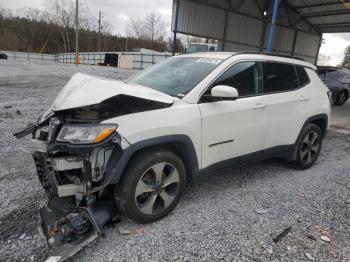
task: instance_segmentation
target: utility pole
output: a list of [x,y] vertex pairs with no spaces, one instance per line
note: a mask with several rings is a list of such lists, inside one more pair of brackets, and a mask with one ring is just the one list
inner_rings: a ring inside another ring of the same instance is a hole
[[174,24],[173,36],[173,40],[172,55],[174,56],[176,52],[176,38],[178,22],[179,11],[179,7],[180,3],[179,0],[177,0],[176,3],[175,19]]
[[101,36],[101,11],[99,11],[99,15],[98,26],[98,52],[101,52],[101,47],[100,42],[101,38],[100,34]]
[[78,9],[78,4],[79,6],[78,0],[76,0],[76,7],[75,22],[76,26],[75,39],[75,45],[76,53],[75,51],[76,55],[75,53],[76,59],[76,64],[77,66],[79,61],[78,44],[78,37],[79,35],[78,31],[79,27],[79,23],[78,18],[79,18]]

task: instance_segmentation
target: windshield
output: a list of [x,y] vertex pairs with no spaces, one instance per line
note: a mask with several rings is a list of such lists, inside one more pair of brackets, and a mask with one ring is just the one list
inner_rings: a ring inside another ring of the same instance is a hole
[[194,57],[178,57],[172,57],[156,65],[145,71],[144,70],[127,81],[133,83],[151,88],[172,96],[181,97],[185,96],[189,92],[198,84],[221,63],[221,59]]
[[202,44],[188,44],[187,53],[205,52],[208,52],[208,45]]

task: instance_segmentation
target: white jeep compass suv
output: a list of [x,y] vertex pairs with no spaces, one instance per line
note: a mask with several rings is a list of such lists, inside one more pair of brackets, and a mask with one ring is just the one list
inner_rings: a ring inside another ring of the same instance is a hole
[[49,110],[36,123],[15,135],[19,138],[31,133],[33,140],[33,154],[39,179],[49,198],[48,206],[41,208],[40,213],[44,233],[55,245],[79,240],[81,236],[96,232],[101,233],[104,224],[121,212],[140,223],[155,221],[167,215],[176,205],[184,192],[186,183],[197,173],[235,164],[241,164],[277,156],[299,169],[309,168],[315,163],[320,152],[323,138],[326,134],[330,115],[330,101],[327,87],[321,82],[314,65],[296,59],[256,53],[195,53],[172,57],[136,75],[125,82],[110,80],[79,73],[73,76],[60,93]]

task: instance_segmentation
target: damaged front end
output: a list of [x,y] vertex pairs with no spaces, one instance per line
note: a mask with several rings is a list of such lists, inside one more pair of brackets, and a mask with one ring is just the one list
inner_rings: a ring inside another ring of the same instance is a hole
[[116,161],[122,153],[122,137],[118,134],[116,125],[106,125],[98,123],[85,123],[73,122],[72,116],[66,112],[57,112],[49,116],[49,118],[39,124],[30,126],[25,130],[14,135],[19,138],[32,133],[33,148],[32,153],[36,167],[38,177],[49,198],[48,204],[39,210],[41,220],[40,225],[40,232],[46,237],[50,252],[50,257],[55,257],[56,261],[62,261],[71,256],[93,240],[99,235],[103,234],[103,226],[109,221],[118,217],[118,211],[113,198],[112,188],[108,188],[108,182],[104,179],[106,172],[111,172]]
[[119,213],[114,200],[114,186],[111,181],[118,170],[118,162],[121,158],[125,149],[130,146],[127,140],[119,133],[117,124],[104,124],[103,121],[117,118],[124,115],[165,108],[173,104],[174,98],[154,90],[144,87],[106,79],[102,79],[78,73],[69,81],[56,98],[51,108],[41,116],[36,124],[30,125],[24,130],[13,135],[19,138],[32,134],[33,154],[39,180],[48,195],[49,200],[47,205],[39,210],[41,220],[40,225],[40,231],[45,236],[50,250],[48,261],[62,261],[74,254],[87,244],[103,233],[103,227],[110,221],[119,219]]

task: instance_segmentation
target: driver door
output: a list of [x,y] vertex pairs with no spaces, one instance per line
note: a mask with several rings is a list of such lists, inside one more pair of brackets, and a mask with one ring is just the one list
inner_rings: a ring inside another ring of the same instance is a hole
[[[199,106],[202,117],[202,168],[204,168],[221,161],[226,160],[240,156],[253,157],[257,157],[262,153],[267,135],[268,115],[268,95],[262,95],[262,69],[260,62],[248,61],[244,62],[240,62],[232,66],[219,77],[212,86],[219,85],[226,85],[236,88],[238,92],[238,98],[233,101],[224,101],[210,102],[200,101]],[[206,93],[206,95],[210,94],[211,88]],[[256,152],[256,154],[248,155],[248,154]]]

